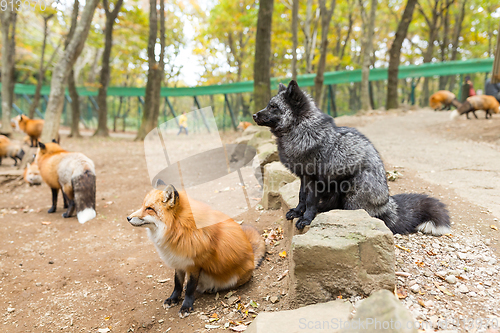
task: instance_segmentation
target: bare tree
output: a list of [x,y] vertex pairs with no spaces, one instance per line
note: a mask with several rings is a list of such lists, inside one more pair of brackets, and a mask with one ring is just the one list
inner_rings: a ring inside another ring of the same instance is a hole
[[[50,19],[54,17],[54,14],[50,14],[46,16],[43,16],[44,28],[44,35],[42,45],[40,60],[39,70],[37,84],[35,89],[35,93],[31,104],[29,110],[28,114],[29,118],[34,118],[36,108],[38,107],[41,96],[41,90],[43,83],[47,67],[44,62],[44,59],[47,41],[48,33],[48,23]],[[57,48],[53,53],[51,59],[47,65],[51,63],[54,57],[57,52]]]
[[68,78],[71,69],[82,50],[89,32],[94,12],[99,0],[87,0],[85,7],[77,24],[73,35],[62,57],[54,68],[52,76],[51,87],[45,118],[45,123],[41,138],[42,143],[57,138],[63,106],[65,93],[64,88]]
[[[71,110],[72,114],[71,121],[71,129],[69,137],[73,137],[78,138],[82,136],[79,131],[80,115],[80,102],[79,97],[76,86],[76,77],[74,69],[74,66],[72,66],[68,78],[68,89],[71,100]],[[70,29],[65,42],[65,49],[67,48],[76,28],[79,11],[79,0],[75,0],[73,9]]]
[[414,10],[418,0],[407,0],[406,6],[398,26],[395,37],[390,49],[389,54],[390,56],[388,68],[388,77],[387,92],[386,109],[393,109],[398,108],[398,78],[400,59],[402,45],[406,37],[409,26],[412,20]]
[[324,74],[326,63],[326,59],[328,44],[328,34],[330,26],[331,19],[335,8],[336,0],[331,0],[330,8],[328,9],[326,5],[326,0],[319,0],[321,20],[321,38],[320,57],[317,70],[315,79],[314,94],[314,98],[318,106],[321,107],[322,95],[323,90]]
[[259,0],[259,6],[255,47],[254,74],[254,107],[256,111],[265,107],[271,98],[271,87],[270,78],[271,64],[270,60],[271,56],[271,45],[272,17],[274,4],[274,0]]
[[312,73],[312,61],[314,57],[314,51],[316,47],[317,31],[317,25],[320,14],[319,8],[314,11],[314,17],[313,14],[313,4],[314,0],[307,0],[306,9],[306,18],[305,18],[303,30],[305,38],[305,45],[306,73]]
[[[161,77],[163,70],[159,73],[159,68],[162,65],[155,59],[155,51],[156,41],[158,34],[158,23],[157,0],[150,0],[150,7],[149,22],[150,20],[148,43],[147,47],[148,61],[148,71],[145,98],[144,110],[141,123],[135,140],[144,140],[147,134],[157,126],[159,110],[159,100],[161,84]],[[164,54],[164,30],[163,32],[163,36],[159,36],[162,41],[162,48],[161,53]],[[164,9],[164,0],[160,0],[160,6]],[[160,8],[160,15],[162,15],[162,11]]]
[[1,133],[9,135],[12,133],[12,128],[10,122],[14,91],[15,80],[14,79],[15,51],[15,29],[17,14],[12,6],[7,6],[6,10],[0,12],[1,23],[2,41],[2,88],[1,92],[2,100],[2,124]]
[[297,59],[298,37],[298,20],[299,4],[299,0],[293,0],[292,9],[292,63],[292,79],[296,81],[297,73]]
[[[493,69],[491,82],[494,83],[500,83],[500,33],[498,33],[497,40],[496,50],[495,55]],[[498,31],[500,32],[500,26]]]
[[[467,0],[463,0],[460,12],[456,15],[455,20],[455,28],[453,34],[452,47],[450,59],[452,61],[457,59],[458,54],[458,50],[463,24],[464,19]],[[456,80],[456,76],[451,76],[449,82],[449,91],[453,91],[455,86]]]
[[106,17],[105,30],[104,28],[105,42],[104,51],[102,55],[100,85],[98,93],[97,102],[99,110],[98,117],[98,125],[94,135],[106,137],[109,136],[109,132],[107,124],[108,113],[106,100],[108,87],[110,79],[110,61],[112,46],[113,28],[116,19],[121,9],[124,0],[117,0],[112,11],[111,12],[108,0],[103,0],[103,5]]
[[[362,69],[361,94],[361,108],[364,110],[370,110],[372,109],[370,101],[369,86],[369,76],[371,60],[371,54],[373,47],[373,41],[372,41],[374,34],[375,20],[377,4],[377,0],[371,0],[371,4],[370,15],[368,19],[368,23],[366,25],[366,29],[364,29],[364,37]],[[363,4],[362,0],[360,0],[360,4],[362,11],[363,17],[363,22],[367,22],[367,18],[363,9]]]

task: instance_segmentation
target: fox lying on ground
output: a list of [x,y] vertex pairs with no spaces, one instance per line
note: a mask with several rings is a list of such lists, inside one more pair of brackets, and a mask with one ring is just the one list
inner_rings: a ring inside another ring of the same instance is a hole
[[7,137],[3,135],[0,135],[0,165],[1,163],[3,158],[7,157],[11,157],[14,161],[15,162],[14,166],[17,166],[18,159],[20,162],[24,156],[25,153],[19,144],[14,143]]
[[95,205],[96,183],[94,162],[81,153],[73,152],[69,152],[63,149],[55,142],[47,143],[46,144],[39,142],[39,149],[35,161],[38,165],[43,181],[48,184],[52,191],[52,206],[47,213],[52,213],[56,211],[58,192],[61,189],[65,203],[64,207],[69,209],[61,215],[66,218],[71,216],[74,212],[76,207],[77,218],[80,223],[84,223],[96,217]]
[[[175,284],[173,292],[164,302],[164,307],[169,307],[179,303],[186,275],[187,283],[184,300],[179,312],[181,318],[187,316],[193,308],[195,290],[201,292],[208,291],[213,292],[238,287],[250,280],[254,269],[258,266],[265,256],[265,244],[257,230],[250,226],[241,226],[224,213],[212,209],[207,205],[189,198],[184,191],[178,192],[172,185],[168,185],[164,190],[153,190],[146,195],[142,207],[127,218],[128,222],[134,226],[147,228],[149,238],[153,241],[160,256],[167,265],[175,270]],[[157,185],[165,185],[161,180]]]
[[24,115],[20,115],[14,118],[15,122],[18,124],[20,130],[24,132],[30,137],[31,147],[36,147],[39,139],[43,130],[44,120],[38,119],[31,119]]
[[496,98],[492,96],[486,95],[477,95],[467,98],[466,100],[458,109],[453,111],[451,115],[451,119],[456,119],[461,115],[465,113],[468,120],[469,118],[469,114],[471,111],[477,120],[478,118],[475,112],[477,110],[485,110],[486,112],[485,118],[492,117],[492,113],[500,113],[500,104]]
[[452,105],[458,108],[462,105],[461,104],[456,98],[455,94],[449,91],[445,90],[440,90],[432,95],[429,99],[429,101],[430,107],[437,111],[438,110],[450,110],[451,106]]
[[42,181],[42,180],[38,166],[36,163],[28,163],[24,171],[23,177],[26,183],[27,183],[31,186],[36,185],[41,185]]

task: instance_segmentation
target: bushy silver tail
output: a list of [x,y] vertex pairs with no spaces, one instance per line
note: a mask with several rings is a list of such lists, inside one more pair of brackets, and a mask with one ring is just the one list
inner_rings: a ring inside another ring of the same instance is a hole
[[94,174],[90,170],[86,170],[84,173],[72,179],[72,183],[74,194],[74,201],[76,206],[77,218],[80,223],[84,223],[96,217],[96,213],[95,209],[96,203],[96,178]]

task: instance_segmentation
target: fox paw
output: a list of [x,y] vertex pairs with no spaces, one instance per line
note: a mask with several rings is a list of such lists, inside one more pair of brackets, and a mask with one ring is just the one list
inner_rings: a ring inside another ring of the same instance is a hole
[[311,224],[312,220],[304,219],[305,218],[300,218],[296,223],[296,228],[299,230],[301,230],[305,228],[306,226]]
[[53,213],[57,210],[56,209],[55,207],[51,207],[48,211],[48,213]]
[[178,304],[179,303],[179,299],[177,298],[167,298],[163,303],[163,307],[166,309],[171,308],[169,307],[174,306]]
[[298,210],[294,208],[295,209],[290,209],[286,214],[286,219],[289,220],[293,220],[294,218],[301,217],[303,216],[303,212],[301,212]]
[[62,215],[63,218],[68,218],[71,216],[66,212],[65,211]]
[[193,307],[191,306],[185,306],[183,305],[180,310],[179,312],[179,316],[180,318],[184,318],[188,316],[190,313],[190,311],[193,311]]

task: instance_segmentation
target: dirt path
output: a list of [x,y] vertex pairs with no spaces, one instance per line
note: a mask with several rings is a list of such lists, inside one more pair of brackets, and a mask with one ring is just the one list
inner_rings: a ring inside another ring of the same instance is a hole
[[[230,321],[248,323],[257,312],[285,309],[288,277],[277,280],[287,268],[286,260],[279,257],[284,242],[270,248],[267,259],[249,284],[237,290],[235,294],[242,305],[248,306],[242,310],[221,295],[200,295],[195,302],[197,312],[182,321],[177,316],[178,306],[165,311],[160,305],[173,289],[173,271],[165,268],[144,230],[134,228],[126,222],[125,217],[140,206],[144,196],[151,188],[142,143],[133,142],[133,135],[123,135],[105,140],[88,137],[79,140],[69,139],[63,135],[62,146],[71,151],[81,151],[95,161],[97,173],[98,217],[82,226],[74,219],[62,219],[62,200],[55,215],[46,212],[50,205],[50,190],[46,185],[31,187],[25,185],[13,188],[5,184],[0,185],[0,332],[94,332],[108,328],[112,332],[194,332],[206,332],[206,325],[223,326]],[[491,120],[449,122],[447,113],[420,111],[397,114],[356,116],[338,119],[336,123],[356,127],[370,138],[381,153],[389,169],[399,165],[404,177],[390,184],[392,193],[409,192],[425,192],[440,197],[448,206],[458,231],[462,225],[480,225],[484,235],[492,240],[491,244],[498,249],[498,232],[488,228],[500,214],[500,165],[499,152],[500,120],[497,115]],[[213,184],[216,188],[204,185],[192,193],[196,197],[219,207],[237,208],[244,212],[244,205],[233,200],[241,195],[238,178],[234,174]],[[282,211],[262,211],[253,209],[238,216],[236,220],[252,224],[262,231],[283,226]],[[172,146],[181,154],[193,149],[192,141],[173,137]],[[12,162],[6,159],[0,167],[1,171],[11,169]],[[230,142],[239,134],[231,134],[223,136],[223,142]],[[253,188],[249,196],[253,204],[258,202]],[[251,300],[259,303],[257,309],[249,306]],[[272,303],[269,296],[276,296],[280,301]]]

